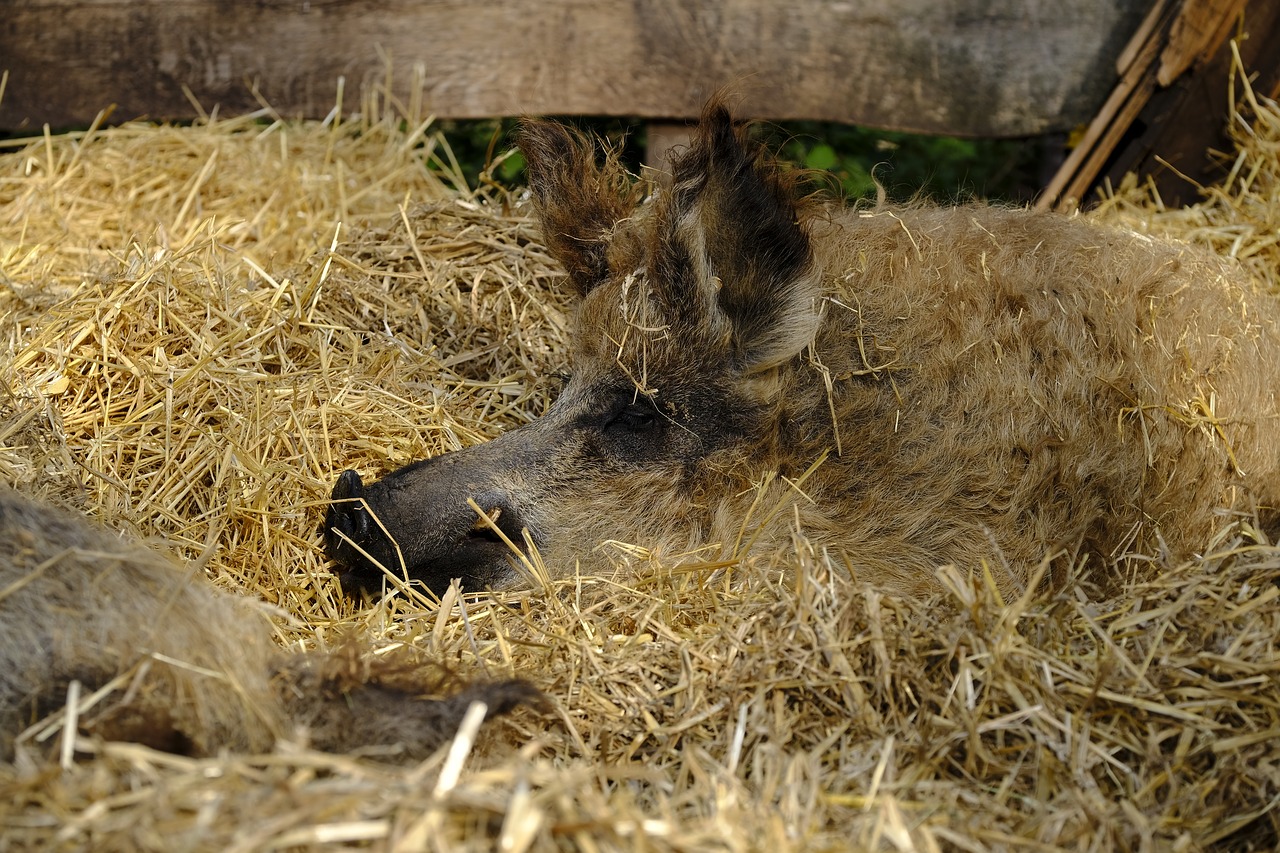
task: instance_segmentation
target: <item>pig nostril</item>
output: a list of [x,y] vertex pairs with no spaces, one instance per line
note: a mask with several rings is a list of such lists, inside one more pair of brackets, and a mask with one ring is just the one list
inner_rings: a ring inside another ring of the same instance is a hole
[[342,537],[358,542],[367,539],[370,523],[369,513],[363,501],[363,485],[359,476],[355,471],[347,470],[340,475],[331,495],[332,502],[326,516],[326,535],[332,549],[338,549]]
[[369,529],[369,513],[361,502],[353,502],[342,508],[342,519],[345,523],[344,531],[351,538],[357,542],[368,539]]

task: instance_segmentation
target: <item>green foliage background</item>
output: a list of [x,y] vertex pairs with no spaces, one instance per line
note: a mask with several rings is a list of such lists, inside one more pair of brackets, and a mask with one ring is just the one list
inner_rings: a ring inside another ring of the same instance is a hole
[[[1054,140],[1040,137],[1027,139],[970,139],[918,135],[819,122],[765,123],[756,127],[756,134],[785,160],[804,168],[826,173],[813,179],[816,186],[837,189],[849,199],[875,198],[877,180],[892,200],[926,198],[942,203],[980,199],[992,201],[1023,203],[1031,201],[1047,179],[1048,166],[1056,155]],[[524,163],[518,152],[512,151],[514,119],[441,122],[442,131],[469,186],[491,180],[507,186],[524,181]],[[644,121],[612,118],[571,119],[571,123],[623,149],[624,161],[637,173],[643,161],[646,141]]]

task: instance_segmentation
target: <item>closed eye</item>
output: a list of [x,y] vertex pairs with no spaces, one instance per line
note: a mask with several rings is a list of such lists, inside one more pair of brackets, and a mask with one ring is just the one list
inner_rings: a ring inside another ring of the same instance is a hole
[[620,409],[605,426],[606,429],[621,430],[631,433],[643,433],[651,431],[658,426],[657,414],[651,405],[645,402],[633,402]]

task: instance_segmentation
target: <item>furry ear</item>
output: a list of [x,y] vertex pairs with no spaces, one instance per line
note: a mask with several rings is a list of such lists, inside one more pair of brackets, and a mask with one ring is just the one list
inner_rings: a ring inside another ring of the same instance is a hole
[[566,268],[571,283],[581,297],[602,281],[608,275],[607,252],[608,238],[617,222],[630,214],[637,201],[638,190],[612,153],[607,153],[603,165],[597,163],[595,147],[579,133],[554,122],[525,119],[518,132],[517,143],[526,160],[531,193],[540,218],[545,242],[552,253]]
[[671,302],[697,308],[701,321],[728,335],[739,368],[748,373],[770,368],[794,356],[811,340],[818,323],[818,276],[809,239],[798,221],[793,186],[757,146],[750,144],[735,126],[727,108],[718,98],[707,105],[689,150],[672,160],[673,181],[663,240],[667,264],[659,278],[663,285],[683,292],[670,293]]

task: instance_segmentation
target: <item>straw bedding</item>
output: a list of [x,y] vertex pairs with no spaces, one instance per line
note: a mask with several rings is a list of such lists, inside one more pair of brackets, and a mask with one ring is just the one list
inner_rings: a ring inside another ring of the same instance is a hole
[[[319,551],[317,529],[330,484],[344,467],[381,474],[410,460],[472,444],[538,415],[553,392],[565,335],[566,301],[519,193],[460,191],[450,184],[447,148],[414,107],[390,103],[372,89],[353,120],[297,124],[262,114],[177,128],[132,125],[7,144],[0,163],[0,476],[29,494],[71,506],[139,536],[161,538],[187,560],[206,553],[212,582],[274,603],[281,645],[329,648],[356,631],[388,651],[410,645],[467,677],[524,675],[548,694],[549,708],[523,710],[419,764],[402,765],[373,755],[329,755],[287,742],[268,754],[189,759],[133,745],[83,740],[69,763],[28,754],[0,768],[0,850],[545,849],[1193,850],[1274,848],[1280,834],[1280,554],[1244,519],[1226,519],[1197,562],[1171,566],[1109,598],[1081,582],[1052,595],[1005,602],[972,566],[942,571],[946,595],[918,602],[857,585],[800,539],[789,553],[736,567],[732,576],[666,570],[632,542],[644,568],[639,578],[579,577],[514,593],[427,599],[412,591],[361,607],[344,600]],[[1231,119],[1237,145],[1230,177],[1192,210],[1167,211],[1137,183],[1107,200],[1096,216],[1234,254],[1280,290],[1280,108],[1250,100]]]

